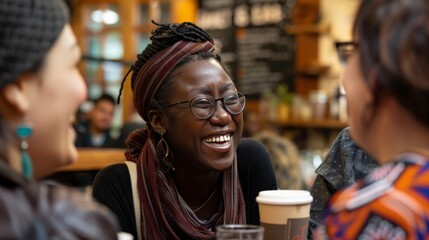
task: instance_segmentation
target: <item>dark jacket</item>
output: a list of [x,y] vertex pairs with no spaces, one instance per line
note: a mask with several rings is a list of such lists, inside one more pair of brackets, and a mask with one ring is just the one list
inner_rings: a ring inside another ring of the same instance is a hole
[[332,195],[338,191],[354,183],[368,174],[378,165],[374,157],[368,154],[362,149],[351,139],[348,128],[344,128],[335,140],[328,154],[323,162],[316,170],[316,178],[310,191],[313,198],[310,211],[310,219],[308,239],[311,239],[312,235],[312,231],[322,223],[326,209],[326,205]]
[[94,146],[91,139],[92,137],[89,129],[90,123],[91,122],[85,121],[78,124],[74,127],[76,131],[76,135],[77,134],[75,143],[76,147],[95,147],[108,148],[115,147],[116,142],[115,144],[114,138],[113,140],[110,133],[110,130],[106,130],[103,134],[105,135],[105,139],[102,145],[100,146]]
[[51,183],[41,183],[29,180],[20,175],[10,168],[4,160],[0,159],[0,239],[30,239],[34,240],[55,239],[116,239],[119,230],[116,219],[106,208],[89,200],[78,191],[71,190],[57,184]]

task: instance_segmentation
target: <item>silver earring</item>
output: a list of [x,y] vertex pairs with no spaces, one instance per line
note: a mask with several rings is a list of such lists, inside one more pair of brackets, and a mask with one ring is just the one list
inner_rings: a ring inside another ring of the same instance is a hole
[[171,170],[175,171],[175,169],[173,165],[174,163],[174,159],[169,147],[168,144],[163,137],[163,134],[165,133],[161,133],[161,139],[158,141],[156,149],[156,157],[165,168],[167,172]]

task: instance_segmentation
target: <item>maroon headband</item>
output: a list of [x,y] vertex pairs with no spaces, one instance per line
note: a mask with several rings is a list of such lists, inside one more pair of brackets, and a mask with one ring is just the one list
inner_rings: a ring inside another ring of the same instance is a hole
[[143,67],[140,71],[137,76],[133,94],[134,96],[134,104],[138,112],[146,122],[149,122],[148,115],[149,105],[159,87],[165,78],[176,65],[178,63],[188,56],[200,52],[212,52],[214,49],[214,45],[209,41],[201,43],[195,42],[179,41],[172,46],[163,50],[151,58]]

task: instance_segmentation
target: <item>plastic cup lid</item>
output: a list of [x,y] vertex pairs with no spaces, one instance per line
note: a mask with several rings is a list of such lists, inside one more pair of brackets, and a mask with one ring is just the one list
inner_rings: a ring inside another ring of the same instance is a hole
[[313,198],[310,194],[310,192],[309,191],[301,190],[266,190],[268,191],[263,191],[259,192],[258,196],[256,199],[257,202],[260,203],[272,205],[284,205],[303,204],[307,204],[312,202]]

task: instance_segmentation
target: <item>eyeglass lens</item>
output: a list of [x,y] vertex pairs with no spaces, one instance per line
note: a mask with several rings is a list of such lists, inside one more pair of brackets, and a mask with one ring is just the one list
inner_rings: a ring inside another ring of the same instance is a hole
[[344,43],[346,44],[341,44],[337,45],[337,50],[340,62],[344,65],[346,64],[348,59],[352,54],[354,51],[355,47],[353,43]]
[[239,92],[235,92],[226,95],[222,98],[216,100],[212,97],[198,97],[192,100],[190,104],[191,110],[195,117],[200,119],[204,119],[208,118],[213,115],[216,110],[218,100],[222,101],[223,106],[229,113],[234,115],[242,112],[245,106],[245,95]]

